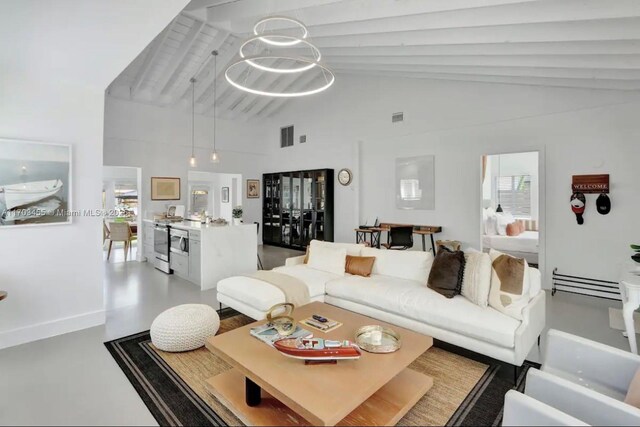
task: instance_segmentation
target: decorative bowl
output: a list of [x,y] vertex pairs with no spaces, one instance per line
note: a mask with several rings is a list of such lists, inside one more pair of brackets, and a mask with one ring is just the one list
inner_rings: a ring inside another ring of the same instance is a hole
[[401,339],[400,335],[391,329],[378,325],[368,325],[357,330],[355,336],[355,342],[361,349],[371,353],[391,353],[400,349],[401,345]]

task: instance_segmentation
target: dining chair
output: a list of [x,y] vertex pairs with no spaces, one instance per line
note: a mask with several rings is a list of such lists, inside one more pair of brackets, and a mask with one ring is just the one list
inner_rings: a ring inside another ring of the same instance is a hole
[[113,222],[109,224],[110,236],[110,240],[108,252],[107,260],[109,260],[111,252],[113,242],[124,242],[124,257],[127,262],[127,253],[131,243],[132,234],[130,225],[125,222]]
[[104,246],[104,242],[110,238],[110,231],[108,227],[107,226],[106,221],[103,220],[103,244]]
[[388,249],[399,250],[405,250],[413,247],[413,226],[398,226],[396,227],[390,227],[388,234],[388,242],[381,245]]
[[130,225],[132,224],[130,223],[129,223],[131,231],[131,237],[130,241],[129,248],[130,253],[132,253],[132,246],[133,241],[138,241],[138,237],[137,230],[138,232],[137,224],[135,223],[133,223],[135,227],[135,228]]

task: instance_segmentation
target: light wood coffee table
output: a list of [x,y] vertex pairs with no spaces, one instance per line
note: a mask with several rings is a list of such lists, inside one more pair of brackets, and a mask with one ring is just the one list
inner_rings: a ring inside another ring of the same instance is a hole
[[208,339],[206,345],[209,350],[233,366],[231,370],[209,379],[207,385],[209,391],[231,410],[241,421],[248,425],[395,425],[433,385],[432,378],[408,368],[409,364],[432,346],[432,338],[330,305],[315,302],[294,310],[293,316],[297,321],[316,314],[343,322],[342,326],[328,333],[314,332],[314,336],[329,339],[354,339],[355,331],[362,326],[375,324],[390,327],[401,335],[402,346],[399,351],[389,354],[373,354],[365,352],[359,360],[341,361],[335,364],[305,365],[304,361],[286,357],[249,334],[249,329],[266,321],[257,322]]

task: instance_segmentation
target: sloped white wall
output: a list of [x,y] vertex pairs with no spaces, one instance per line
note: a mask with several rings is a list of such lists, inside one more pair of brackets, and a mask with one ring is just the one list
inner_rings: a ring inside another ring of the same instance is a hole
[[[115,2],[108,0],[3,0],[0,16],[0,62],[3,66],[0,81],[0,137],[67,143],[73,146],[73,209],[97,209],[101,208],[103,123],[104,117],[104,89],[171,20],[186,4],[187,0],[139,0]],[[104,323],[103,288],[103,272],[101,248],[101,219],[96,217],[76,217],[71,225],[44,227],[0,229],[0,287],[10,293],[0,309],[0,348]]]
[[[291,101],[262,133],[269,148],[268,171],[315,168],[351,168],[355,174],[353,185],[344,188],[336,183],[336,241],[354,241],[353,228],[367,219],[444,226],[441,238],[461,240],[466,246],[480,247],[481,155],[539,150],[542,173],[540,177],[540,213],[546,217],[541,238],[546,240],[546,287],[550,286],[550,272],[555,266],[566,273],[616,280],[620,263],[627,259],[629,243],[640,238],[629,231],[637,229],[637,213],[640,208],[640,182],[637,178],[637,160],[640,156],[639,134],[640,97],[637,93],[540,87],[338,75],[335,86],[325,93]],[[403,211],[395,208],[394,158],[429,154],[436,157],[436,209],[431,211]],[[571,174],[611,173],[613,209],[608,216],[600,216],[595,209],[595,196],[589,196],[584,226],[578,226],[569,207]],[[291,124],[295,126],[295,146],[279,149],[279,127]],[[405,122],[391,124],[391,113],[404,111]],[[307,144],[298,144],[298,135],[307,134]]]

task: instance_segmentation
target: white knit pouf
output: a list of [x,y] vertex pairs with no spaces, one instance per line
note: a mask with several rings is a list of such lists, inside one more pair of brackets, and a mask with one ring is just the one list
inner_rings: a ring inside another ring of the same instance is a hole
[[206,339],[216,334],[219,328],[220,320],[216,311],[208,305],[196,304],[185,304],[168,309],[155,318],[151,326],[150,334],[153,345],[160,350],[168,352],[181,352],[193,350],[204,346]]

